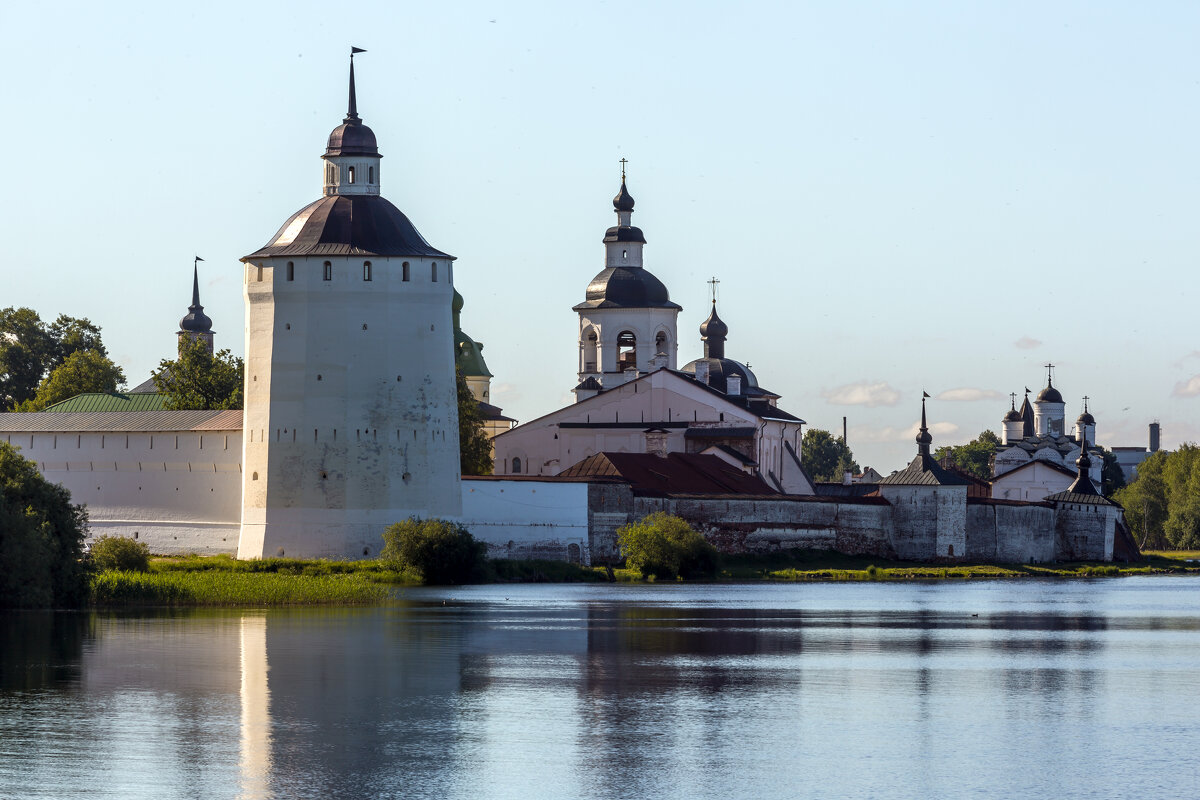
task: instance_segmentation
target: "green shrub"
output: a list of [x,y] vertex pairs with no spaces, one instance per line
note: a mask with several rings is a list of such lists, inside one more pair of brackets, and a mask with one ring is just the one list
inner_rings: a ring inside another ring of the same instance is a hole
[[718,567],[718,555],[715,547],[694,530],[681,518],[661,512],[654,512],[638,522],[625,525],[617,531],[618,544],[629,568],[637,570],[644,578],[654,577],[659,579],[714,577]]
[[148,545],[127,537],[103,535],[93,540],[90,551],[92,561],[98,569],[146,572],[149,568],[150,551]]
[[380,558],[397,570],[407,569],[420,574],[422,582],[428,584],[455,584],[481,581],[485,575],[486,559],[486,545],[476,540],[462,525],[442,519],[410,519],[390,525],[383,534],[385,545]]

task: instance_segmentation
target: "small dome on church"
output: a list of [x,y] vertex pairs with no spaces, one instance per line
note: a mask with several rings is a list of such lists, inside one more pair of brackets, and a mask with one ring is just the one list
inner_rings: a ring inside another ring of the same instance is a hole
[[212,320],[203,311],[203,307],[189,307],[189,313],[182,318],[180,322],[180,327],[181,331],[193,333],[207,333],[211,331],[212,325]]
[[624,176],[622,182],[620,190],[613,200],[614,209],[619,212],[626,211],[626,212],[633,211],[634,207],[634,199],[627,189]]
[[456,314],[461,312],[464,306],[464,297],[455,289],[453,293],[452,306],[452,313]]
[[1060,403],[1064,402],[1061,394],[1058,390],[1048,383],[1047,387],[1042,390],[1036,397],[1036,402],[1041,402]]
[[329,137],[325,156],[356,155],[379,155],[375,135],[369,127],[357,120],[347,120],[332,131]]
[[709,316],[701,325],[699,329],[702,337],[709,338],[718,338],[723,339],[727,337],[729,332],[728,326],[719,318],[714,301],[712,310]]
[[1004,422],[1020,422],[1022,419],[1022,414],[1013,407],[1004,417]]
[[759,388],[757,379],[753,372],[743,364],[732,359],[724,358],[701,358],[688,363],[682,367],[681,371],[694,375],[697,364],[703,362],[708,364],[708,385],[723,392],[727,392],[727,379],[731,376],[740,376],[742,394],[757,394],[747,390]]
[[1077,425],[1095,425],[1095,417],[1086,411],[1080,415],[1077,421]]

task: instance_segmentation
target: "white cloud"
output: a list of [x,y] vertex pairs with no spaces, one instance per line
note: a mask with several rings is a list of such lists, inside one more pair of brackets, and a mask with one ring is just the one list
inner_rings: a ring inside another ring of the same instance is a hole
[[[934,447],[949,443],[946,439],[954,436],[958,433],[960,429],[958,425],[950,422],[934,422],[928,425],[930,433],[934,438]],[[910,438],[914,439],[919,432],[920,427],[919,423],[915,423],[903,433],[902,439]]]
[[1193,350],[1174,363],[1174,366],[1181,369],[1189,359],[1196,358],[1200,358],[1200,350]]
[[1043,342],[1028,336],[1023,336],[1014,342],[1014,344],[1018,349],[1033,349],[1039,347]]
[[821,391],[821,396],[831,404],[844,405],[861,405],[871,408],[882,406],[896,406],[901,396],[899,392],[891,387],[885,382],[871,383],[864,381]]
[[944,391],[937,395],[936,399],[941,400],[959,402],[969,402],[1000,399],[1004,396],[999,391],[984,389],[963,387]]
[[1186,381],[1177,383],[1173,391],[1173,395],[1179,397],[1195,397],[1200,395],[1200,375],[1196,375]]

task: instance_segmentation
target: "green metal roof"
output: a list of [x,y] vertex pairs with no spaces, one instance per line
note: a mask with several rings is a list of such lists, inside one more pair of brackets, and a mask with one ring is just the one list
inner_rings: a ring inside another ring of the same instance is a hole
[[165,396],[156,392],[139,392],[126,394],[116,393],[87,393],[79,395],[44,408],[44,412],[57,413],[115,411],[156,411],[165,409]]

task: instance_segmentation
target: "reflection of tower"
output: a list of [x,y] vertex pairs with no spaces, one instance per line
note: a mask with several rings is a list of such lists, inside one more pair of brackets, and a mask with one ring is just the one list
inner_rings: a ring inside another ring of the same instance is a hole
[[212,329],[212,320],[204,313],[204,309],[200,302],[198,286],[198,262],[202,260],[198,256],[194,262],[194,269],[192,301],[187,314],[180,320],[180,329],[177,334],[179,350],[183,350],[185,343],[200,339],[206,342],[207,350],[210,355],[214,353],[214,333]]
[[638,375],[663,367],[675,369],[677,360],[676,318],[682,306],[671,302],[666,286],[643,266],[642,252],[645,241],[642,231],[630,223],[635,201],[628,191],[623,169],[621,187],[613,202],[619,224],[608,229],[603,240],[606,252],[605,268],[588,284],[585,301],[573,307],[580,317],[580,354],[577,399],[584,399],[600,388],[610,388]]
[[240,699],[241,703],[241,743],[240,762],[241,784],[239,797],[251,800],[271,797],[271,759],[270,720],[266,634],[266,618],[262,615],[243,615],[240,621],[241,675]]
[[384,527],[411,516],[456,517],[461,511],[456,390],[451,317],[452,257],[430,246],[403,213],[380,195],[380,158],[375,135],[358,117],[352,62],[347,116],[330,134],[323,158],[323,197],[295,213],[263,248],[243,258],[247,307],[242,512],[239,556],[360,557],[378,552]]

